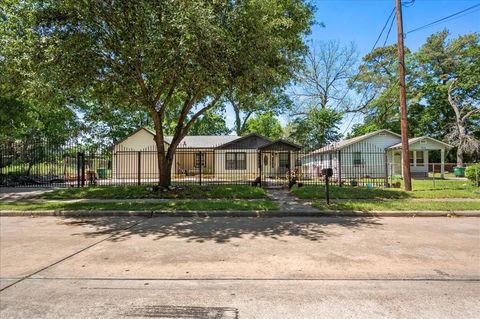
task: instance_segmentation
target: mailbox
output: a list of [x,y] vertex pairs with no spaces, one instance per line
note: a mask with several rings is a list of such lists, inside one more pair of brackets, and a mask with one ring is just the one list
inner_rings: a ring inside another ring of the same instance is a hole
[[324,168],[326,169],[322,169],[322,175],[329,177],[332,177],[333,175],[333,169],[331,168]]

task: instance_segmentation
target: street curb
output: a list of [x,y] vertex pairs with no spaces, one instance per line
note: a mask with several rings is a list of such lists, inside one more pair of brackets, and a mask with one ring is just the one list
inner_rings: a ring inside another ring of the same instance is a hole
[[210,217],[260,217],[264,218],[269,217],[480,217],[480,211],[371,211],[367,212],[357,211],[338,211],[333,210],[325,211],[209,211],[133,211],[81,210],[72,211],[60,210],[28,211],[21,211],[13,210],[7,211],[0,211],[0,217],[22,217],[50,216],[73,217],[199,217],[203,218]]

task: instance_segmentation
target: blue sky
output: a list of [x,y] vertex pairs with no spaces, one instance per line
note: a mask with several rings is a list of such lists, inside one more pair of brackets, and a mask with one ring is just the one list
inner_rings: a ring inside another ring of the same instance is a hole
[[[338,40],[345,44],[352,42],[356,44],[360,58],[370,51],[395,4],[395,0],[312,0],[316,8],[315,19],[317,23],[323,22],[325,27],[316,24],[312,29],[309,39],[316,41]],[[480,0],[416,0],[412,6],[403,8],[404,32],[406,32],[480,3]],[[451,32],[451,38],[467,33],[480,31],[480,6],[468,14],[458,16],[453,19],[407,35],[405,39],[405,46],[416,52],[430,34],[447,29]],[[360,115],[354,118],[346,117],[341,128],[341,132],[348,132],[353,124],[361,120]],[[388,40],[387,45],[396,42],[396,24],[394,24]],[[228,109],[227,114],[227,124],[233,128],[233,115]],[[378,46],[382,46],[386,37],[382,36]],[[286,120],[282,117],[281,121],[284,125]],[[410,0],[402,0],[407,3]]]
[[[317,6],[315,17],[316,21],[325,23],[325,29],[317,25],[313,27],[310,37],[315,41],[336,39],[347,43],[352,41],[356,43],[361,57],[370,51],[395,4],[395,0],[317,0],[312,2]],[[412,6],[403,8],[404,31],[407,32],[418,27],[480,3],[480,0],[416,0]],[[471,32],[480,31],[480,6],[474,12],[436,25],[429,28],[408,34],[404,41],[406,46],[415,51],[422,45],[430,34],[440,31],[446,28],[450,30],[452,37]],[[396,25],[394,25],[387,44],[396,43]],[[383,36],[380,44],[383,45],[384,38]]]

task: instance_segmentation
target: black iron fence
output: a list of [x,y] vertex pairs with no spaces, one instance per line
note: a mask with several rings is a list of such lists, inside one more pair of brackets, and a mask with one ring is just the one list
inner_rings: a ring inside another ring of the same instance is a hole
[[[170,170],[172,185],[245,184],[256,186],[285,186],[296,183],[306,185],[324,185],[326,177],[326,168],[331,169],[330,184],[344,186],[387,187],[392,186],[394,177],[401,173],[400,163],[393,163],[390,154],[376,145],[365,143],[359,143],[351,146],[329,146],[313,151],[293,149],[281,145],[265,149],[241,148],[193,148],[179,147],[175,153]],[[0,149],[0,187],[36,186],[41,187],[83,187],[93,185],[153,185],[159,182],[158,155],[154,147],[146,147],[139,150],[134,150],[121,146],[88,148],[80,144],[24,141],[2,145]],[[425,169],[428,175],[428,164]]]

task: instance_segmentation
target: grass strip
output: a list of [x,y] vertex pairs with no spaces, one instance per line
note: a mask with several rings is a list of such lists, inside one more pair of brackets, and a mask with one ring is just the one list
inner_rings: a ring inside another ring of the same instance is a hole
[[[369,189],[365,187],[354,187],[346,186],[342,187],[334,186],[330,186],[330,198],[347,199],[396,199],[419,198],[480,198],[480,189],[477,187],[468,187],[453,189],[454,188],[438,189],[415,189],[411,192],[407,192],[399,189],[385,188],[375,188]],[[324,186],[304,186],[300,188],[294,188],[290,191],[296,196],[303,199],[321,199],[325,197]]]
[[386,200],[384,201],[349,201],[336,203],[332,203],[329,205],[323,202],[317,202],[313,204],[313,206],[322,210],[346,210],[369,211],[402,211],[406,210],[411,211],[463,211],[476,210],[480,211],[480,202],[465,202],[437,201],[423,202],[403,200]]
[[40,198],[51,199],[80,199],[84,198],[89,199],[118,199],[141,198],[164,198],[168,199],[172,198],[199,199],[213,198],[226,199],[257,199],[266,198],[266,193],[264,189],[247,185],[204,185],[206,186],[195,185],[183,186],[179,189],[166,192],[155,192],[151,190],[152,186],[139,185],[129,185],[125,186],[105,186],[78,188],[64,188],[55,190],[41,195]]
[[37,203],[14,203],[0,204],[0,210],[23,210],[27,211],[44,210],[120,210],[149,211],[158,210],[181,211],[211,211],[234,210],[243,210],[248,211],[254,210],[265,211],[278,209],[277,204],[269,200],[247,201],[236,200],[224,201],[194,200],[186,200],[182,201],[161,202],[155,203],[147,202],[143,203],[139,202],[123,202],[121,201],[113,203],[80,203],[76,202],[70,203],[55,202]]

